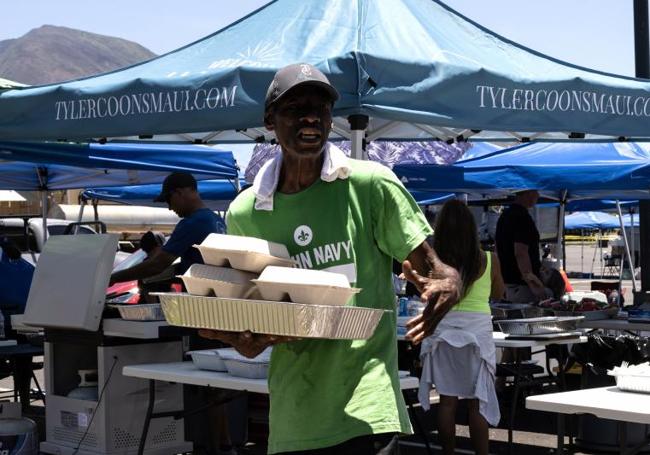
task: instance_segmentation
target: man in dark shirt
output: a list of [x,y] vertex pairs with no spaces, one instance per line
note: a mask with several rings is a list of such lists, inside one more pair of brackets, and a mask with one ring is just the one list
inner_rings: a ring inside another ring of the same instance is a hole
[[539,249],[539,233],[528,210],[536,204],[539,194],[536,190],[526,190],[516,193],[514,203],[503,211],[497,223],[496,234],[496,246],[504,281],[506,285],[506,300],[512,302],[525,303],[545,298],[545,290],[540,278],[540,269],[541,265]]
[[153,276],[162,272],[175,261],[177,257],[182,258],[175,273],[182,274],[194,263],[204,263],[197,249],[193,248],[193,244],[199,244],[211,233],[225,233],[225,225],[221,217],[205,206],[197,190],[197,182],[191,174],[184,172],[174,172],[164,180],[161,193],[154,201],[167,203],[170,210],[174,211],[182,220],[177,224],[168,241],[146,261],[129,268],[113,273],[110,280],[111,283],[137,280]]

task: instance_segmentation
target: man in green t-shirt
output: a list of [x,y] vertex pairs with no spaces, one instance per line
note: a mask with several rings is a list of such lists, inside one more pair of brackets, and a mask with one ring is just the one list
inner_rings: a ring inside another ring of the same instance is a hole
[[431,229],[413,199],[390,170],[376,163],[348,159],[341,150],[327,142],[332,123],[332,108],[339,95],[321,72],[307,63],[286,66],[277,72],[267,92],[264,121],[267,129],[274,131],[283,153],[266,163],[258,174],[252,187],[240,194],[230,207],[226,221],[229,234],[257,237],[284,244],[300,267],[344,273],[352,285],[363,290],[351,300],[351,305],[394,310],[384,314],[373,336],[366,340],[290,339],[259,334],[201,331],[202,335],[232,344],[242,354],[251,357],[274,344],[269,375],[270,417],[269,453],[283,453],[390,454],[398,452],[396,433],[410,433],[411,427],[400,390],[397,368],[395,299],[391,278],[393,257],[402,262],[406,277],[416,284],[423,300],[428,302],[425,312],[411,321],[407,337],[417,343],[432,332],[445,313],[457,302],[462,290],[458,272],[442,263],[425,240]]

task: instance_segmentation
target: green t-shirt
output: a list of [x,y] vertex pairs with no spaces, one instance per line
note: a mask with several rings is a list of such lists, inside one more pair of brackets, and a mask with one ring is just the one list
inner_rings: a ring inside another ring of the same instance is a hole
[[410,422],[399,386],[397,370],[395,298],[391,278],[393,257],[401,261],[431,234],[431,229],[412,197],[389,169],[376,163],[350,160],[352,171],[349,177],[328,183],[320,179],[307,189],[295,194],[274,194],[274,211],[254,210],[255,197],[250,189],[245,191],[231,204],[226,221],[229,234],[257,237],[284,244],[300,267],[334,271],[346,274],[352,285],[363,289],[349,304],[357,306],[394,310],[384,314],[373,336],[367,340],[338,340],[308,339],[276,345],[272,354],[269,375],[270,405],[270,419],[269,453],[313,449],[332,446],[361,435],[390,432],[411,432]]

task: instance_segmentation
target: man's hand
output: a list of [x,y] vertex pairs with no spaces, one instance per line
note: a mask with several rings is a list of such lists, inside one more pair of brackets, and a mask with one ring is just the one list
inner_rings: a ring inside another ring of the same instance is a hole
[[[457,270],[443,263],[428,244],[424,243],[412,252],[402,265],[405,278],[414,284],[420,293],[421,301],[426,305],[423,313],[407,322],[407,326],[409,330],[406,335],[406,339],[411,340],[414,344],[418,344],[426,337],[433,333],[437,325],[447,312],[458,302],[462,295],[463,283]],[[420,263],[422,273],[415,269],[411,261]],[[424,261],[421,255],[425,255]]]
[[523,277],[529,288],[534,296],[539,299],[542,300],[546,298],[545,288],[543,284],[536,275],[530,272]]
[[300,339],[301,338],[277,336],[273,335],[255,334],[249,331],[240,332],[218,331],[214,330],[200,329],[198,334],[204,338],[217,340],[229,344],[234,347],[237,352],[248,358],[254,358],[268,347],[276,344]]

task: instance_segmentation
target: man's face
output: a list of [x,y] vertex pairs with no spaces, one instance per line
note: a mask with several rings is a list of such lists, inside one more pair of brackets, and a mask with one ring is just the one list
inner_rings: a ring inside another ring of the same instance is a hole
[[192,190],[189,188],[178,188],[171,191],[168,195],[166,201],[168,205],[169,210],[175,212],[178,216],[182,218],[188,215],[187,205],[187,192]]
[[274,131],[277,139],[284,151],[297,157],[318,156],[321,152],[328,138],[332,122],[332,100],[325,91],[313,86],[304,85],[291,90],[276,103],[269,108],[265,114],[265,124],[268,129]]
[[539,197],[539,192],[536,190],[529,190],[518,193],[516,199],[518,203],[524,206],[529,209],[535,206],[538,201]]

